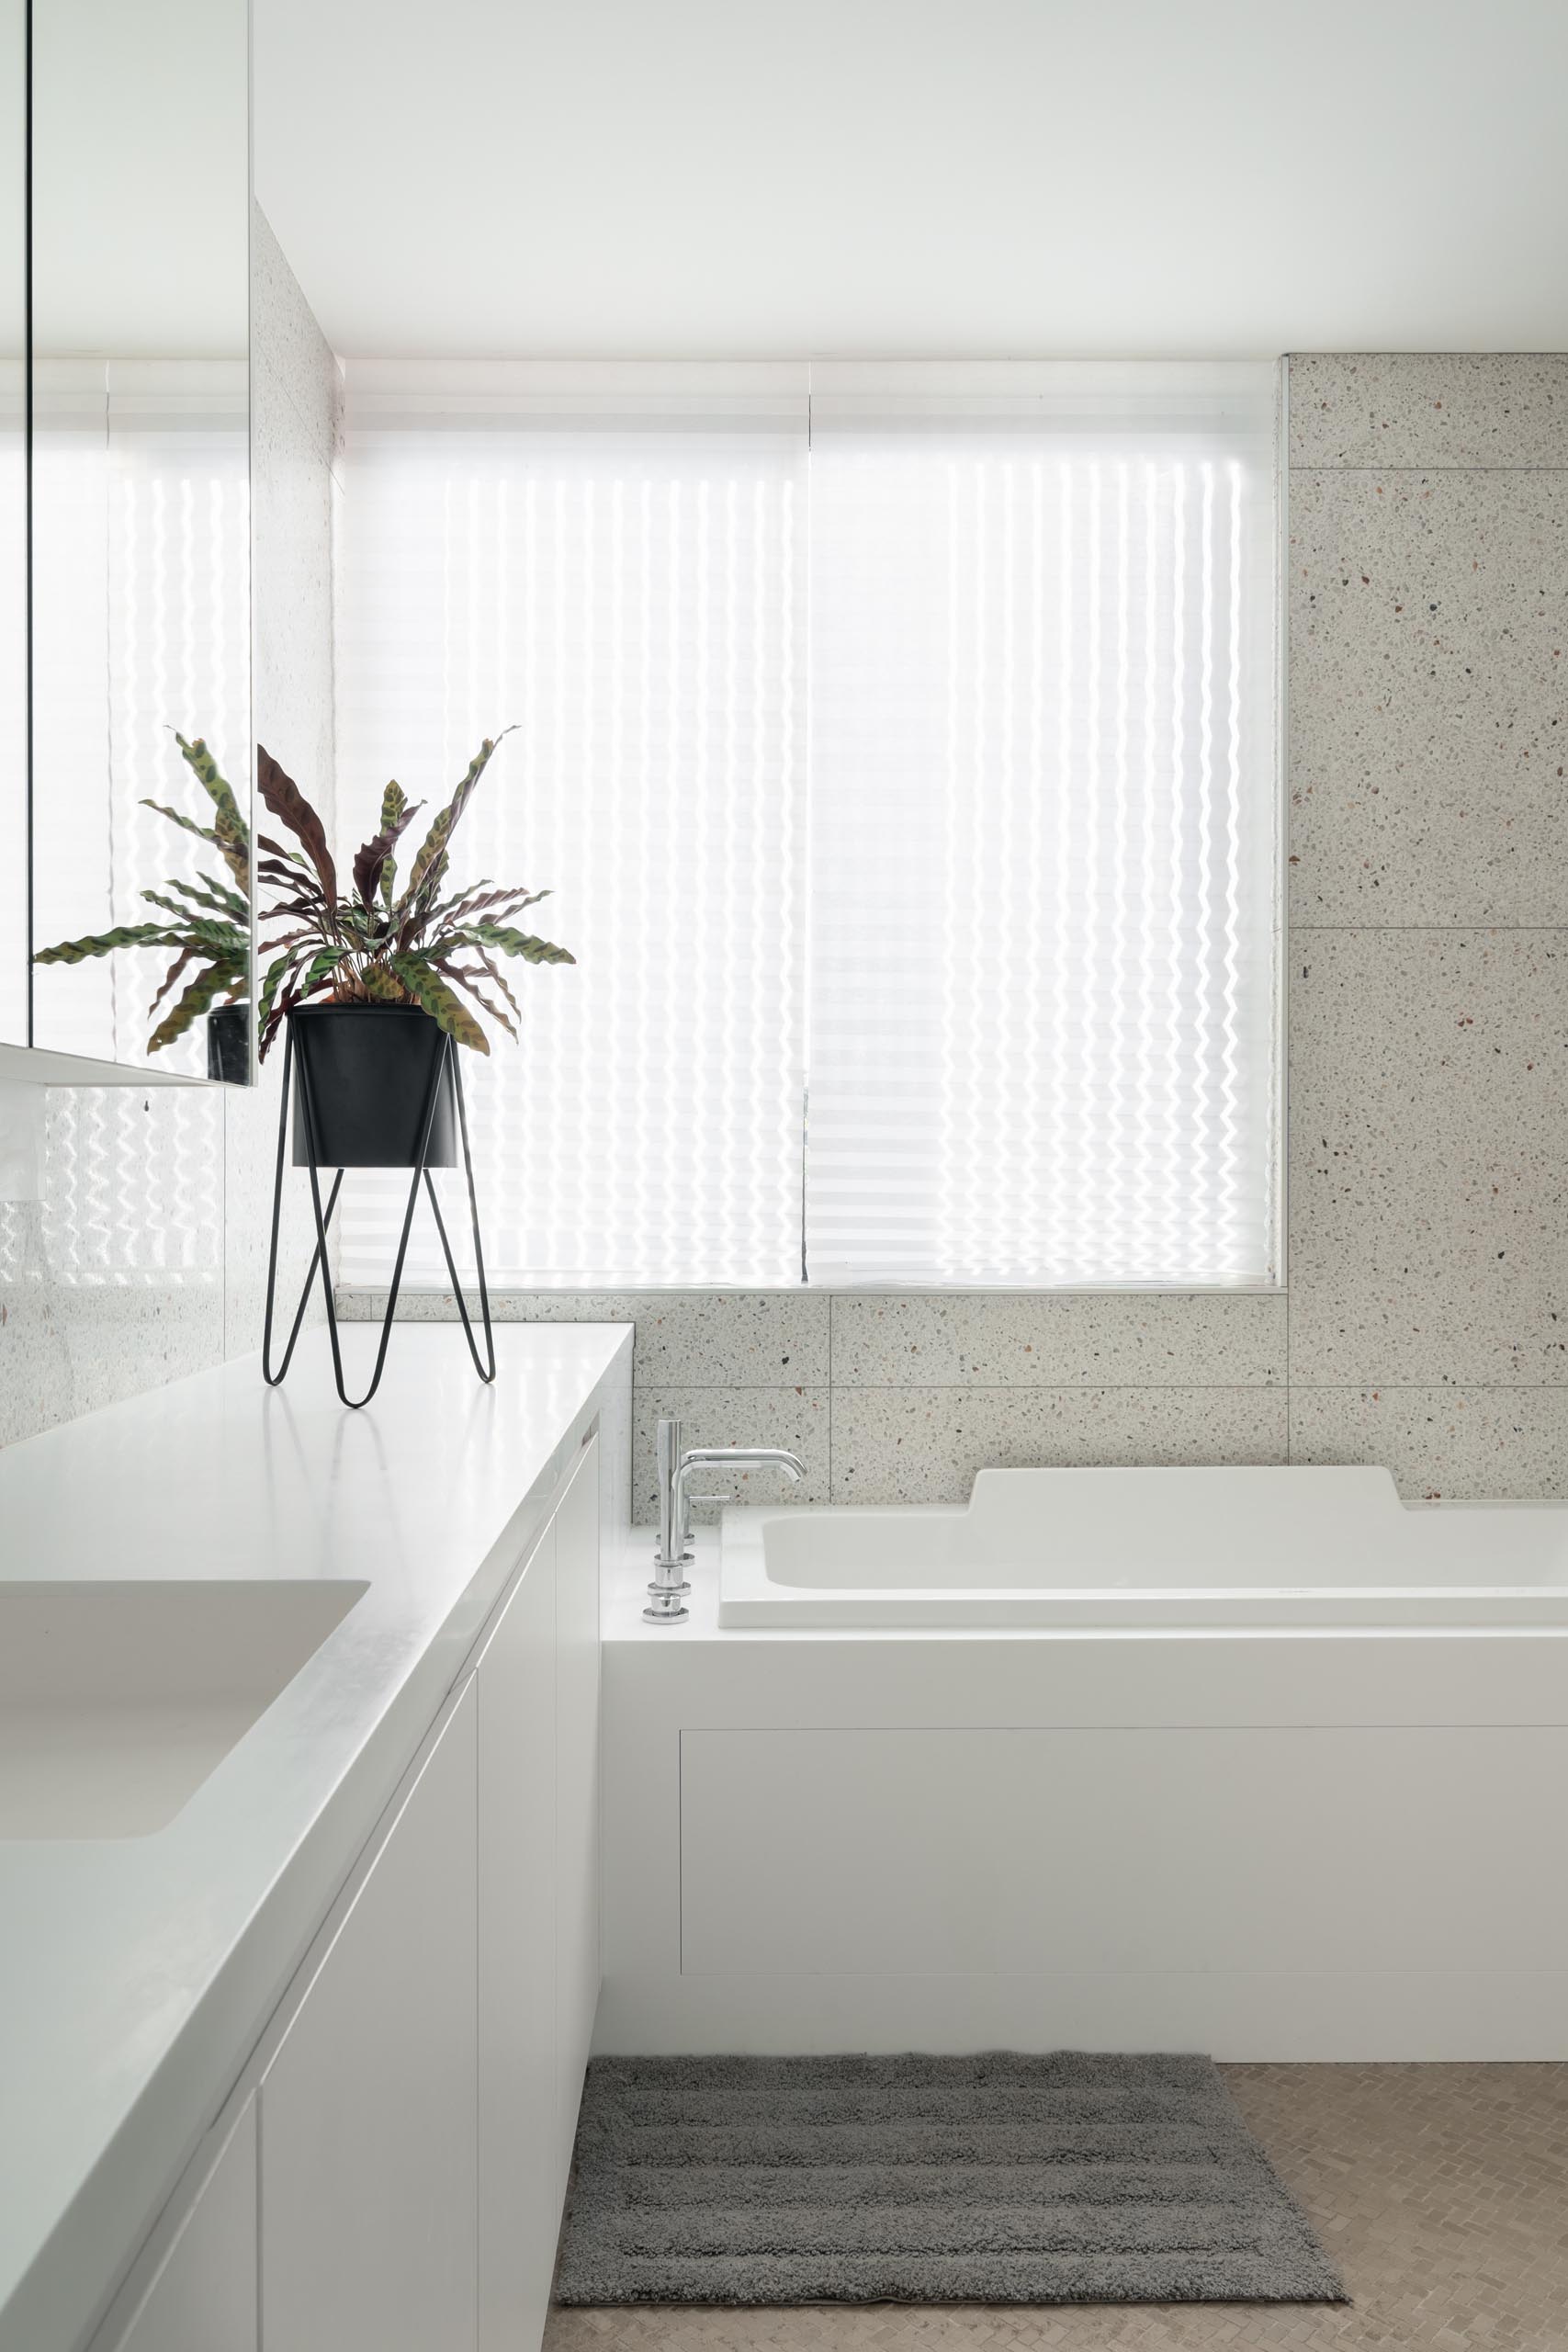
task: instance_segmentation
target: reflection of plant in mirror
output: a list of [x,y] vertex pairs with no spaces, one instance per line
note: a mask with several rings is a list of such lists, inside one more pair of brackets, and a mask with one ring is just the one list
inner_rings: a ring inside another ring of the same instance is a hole
[[190,741],[175,730],[181,754],[213,804],[214,823],[206,827],[171,807],[150,800],[141,801],[180,829],[213,844],[236,886],[231,888],[204,873],[192,881],[170,878],[163,890],[145,888],[140,895],[165,911],[164,921],[118,926],[106,933],[62,943],[34,955],[36,964],[73,964],[125,947],[162,945],[178,951],[147,1010],[153,1014],[182,974],[194,965],[196,973],[149,1037],[147,1050],[154,1053],[174,1041],[219,1001],[232,1002],[246,994],[250,973],[250,833],[233,794],[201,737]]
[[298,786],[265,751],[258,746],[258,781],[263,801],[302,844],[304,854],[259,834],[258,876],[274,894],[259,920],[296,925],[262,944],[275,956],[259,990],[260,1053],[264,1057],[284,1016],[310,998],[324,994],[336,1004],[414,1005],[433,1016],[446,1034],[483,1055],[490,1051],[485,1032],[463,999],[468,997],[515,1037],[513,1022],[479,985],[488,979],[514,1015],[521,1009],[495,958],[498,955],[535,964],[571,964],[570,952],[514,927],[515,916],[550,893],[484,882],[442,899],[451,835],[498,744],[487,738],[448,802],[435,816],[400,893],[395,847],[418,809],[394,780],[384,791],[378,831],[353,860],[353,893],[343,896],[321,820]]

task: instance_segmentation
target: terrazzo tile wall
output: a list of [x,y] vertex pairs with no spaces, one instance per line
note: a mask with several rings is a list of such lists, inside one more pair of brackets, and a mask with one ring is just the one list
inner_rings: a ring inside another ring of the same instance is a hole
[[[694,1441],[784,1442],[808,1463],[802,1499],[957,1500],[985,1463],[1382,1461],[1410,1498],[1568,1496],[1568,873],[1563,824],[1568,650],[1568,355],[1540,357],[1331,356],[1291,365],[1289,665],[1291,1200],[1289,1294],[1273,1297],[523,1294],[500,1303],[507,1317],[636,1320],[634,1479],[641,1517],[652,1515],[652,1428],[660,1412],[680,1412]],[[444,1317],[452,1304],[434,1294],[408,1302],[411,1314]],[[344,1311],[375,1312],[378,1300],[355,1293]]]
[[[0,1444],[258,1346],[278,1081],[275,1068],[258,1090],[48,1089],[43,1199],[0,1204]],[[257,733],[330,808],[333,778],[332,507],[342,376],[265,222],[258,213],[253,256],[253,577],[256,608],[254,706]],[[285,1247],[298,1283],[305,1268],[303,1204],[293,1200]]]

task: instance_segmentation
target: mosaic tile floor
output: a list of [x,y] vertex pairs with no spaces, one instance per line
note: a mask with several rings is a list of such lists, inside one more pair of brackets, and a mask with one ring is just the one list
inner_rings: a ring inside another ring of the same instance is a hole
[[739,2311],[660,2308],[552,2312],[544,2352],[1336,2352],[1434,2346],[1449,2352],[1568,2352],[1568,2064],[1437,2066],[1235,2066],[1224,2069],[1239,2105],[1283,2177],[1305,2205],[1355,2299],[1351,2307],[1268,2306],[1006,2309],[870,2306]]

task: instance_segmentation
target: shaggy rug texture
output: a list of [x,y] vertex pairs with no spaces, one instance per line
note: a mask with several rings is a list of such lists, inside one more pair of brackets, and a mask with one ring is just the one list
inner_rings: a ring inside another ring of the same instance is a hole
[[787,2305],[816,2301],[1031,2304],[1081,2302],[1342,2301],[1346,2290],[1305,2219],[1242,2120],[1213,2064],[1203,2056],[991,2053],[972,2056],[599,2059],[589,2069],[557,2290],[561,2303]]

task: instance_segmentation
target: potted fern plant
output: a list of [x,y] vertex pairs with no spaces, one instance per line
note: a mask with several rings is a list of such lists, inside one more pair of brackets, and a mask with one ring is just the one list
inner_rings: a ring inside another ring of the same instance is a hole
[[186,1034],[198,1018],[206,1016],[208,1076],[243,1083],[249,1075],[248,992],[251,952],[251,837],[243,817],[203,737],[189,740],[172,729],[185,762],[212,803],[212,823],[204,825],[173,807],[145,799],[141,803],[213,847],[229,878],[201,871],[194,880],[174,878],[140,895],[162,911],[158,919],[65,941],[34,954],[39,965],[73,965],[127,948],[159,947],[176,951],[147,1010],[151,1019],[180,978],[188,974],[182,992],[166,1009],[148,1037],[146,1051],[156,1054]]
[[480,1012],[515,1036],[519,1005],[502,967],[505,960],[561,965],[575,962],[570,952],[517,926],[517,917],[549,893],[480,881],[461,891],[447,889],[451,839],[501,738],[486,739],[448,801],[433,819],[404,879],[397,849],[419,810],[394,780],[384,789],[378,829],[353,859],[350,888],[343,889],[319,813],[272,755],[258,746],[258,786],[265,807],[293,839],[259,834],[257,869],[267,964],[258,998],[259,1055],[265,1058],[286,1021],[294,1043],[294,1162],[321,1168],[453,1166],[457,1140],[448,1039],[480,1055],[490,1052]]

